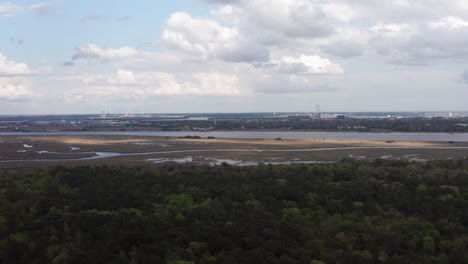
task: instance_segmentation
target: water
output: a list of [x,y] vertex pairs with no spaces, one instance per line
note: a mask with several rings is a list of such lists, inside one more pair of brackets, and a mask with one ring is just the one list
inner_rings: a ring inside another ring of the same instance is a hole
[[440,142],[454,141],[455,142],[468,142],[468,133],[405,133],[401,132],[381,133],[357,132],[311,132],[289,131],[212,131],[206,132],[184,131],[88,131],[84,132],[1,132],[0,136],[27,136],[50,135],[111,135],[134,136],[147,136],[170,137],[199,136],[203,138],[212,137],[218,138],[263,139],[274,139],[278,138],[287,139],[306,139],[319,140],[323,139],[342,140],[367,140],[390,141],[417,141]]

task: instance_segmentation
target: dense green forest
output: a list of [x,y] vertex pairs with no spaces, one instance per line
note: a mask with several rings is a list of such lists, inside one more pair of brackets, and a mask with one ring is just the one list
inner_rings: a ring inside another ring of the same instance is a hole
[[3,263],[158,263],[179,264],[202,263],[300,263],[308,264],[331,263],[468,263],[468,160],[452,161],[436,161],[421,165],[398,161],[383,161],[363,162],[346,160],[333,164],[320,164],[276,166],[262,164],[250,167],[236,167],[225,164],[213,167],[167,164],[157,169],[117,167],[56,167],[32,172],[0,173],[0,258]]

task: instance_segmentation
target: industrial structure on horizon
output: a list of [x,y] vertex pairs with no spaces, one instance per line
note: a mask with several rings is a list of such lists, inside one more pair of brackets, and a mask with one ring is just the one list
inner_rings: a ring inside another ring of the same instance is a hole
[[290,121],[305,121],[313,119],[320,119],[321,117],[321,115],[320,104],[316,104],[315,111],[315,113],[309,114],[299,114],[291,115],[287,116],[287,120]]

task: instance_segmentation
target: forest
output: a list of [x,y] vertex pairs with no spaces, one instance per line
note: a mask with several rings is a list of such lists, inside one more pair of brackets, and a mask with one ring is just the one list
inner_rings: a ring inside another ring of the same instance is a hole
[[3,172],[0,176],[0,262],[5,263],[163,263],[168,264],[215,263],[297,263],[312,264],[335,263],[468,263],[468,159],[436,161],[423,165],[399,161],[376,160],[368,162],[346,159],[340,162],[329,164],[270,165],[261,163],[257,166],[237,167],[226,164],[211,166],[165,164],[158,168],[92,166],[68,168],[60,166],[33,171]]

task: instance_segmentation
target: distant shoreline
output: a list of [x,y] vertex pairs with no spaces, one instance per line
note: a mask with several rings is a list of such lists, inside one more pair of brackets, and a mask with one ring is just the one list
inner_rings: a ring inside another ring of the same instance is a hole
[[361,141],[365,140],[376,141],[410,141],[414,142],[418,141],[441,142],[468,142],[468,133],[426,132],[363,132],[341,131],[301,131],[289,130],[285,131],[281,130],[232,130],[192,131],[112,131],[99,130],[95,131],[65,131],[43,132],[0,132],[0,136],[38,136],[42,135],[47,136],[71,135],[122,136],[139,136],[162,137],[196,137],[205,138],[209,137],[235,139],[301,139],[320,140],[324,139],[337,140],[356,140]]

